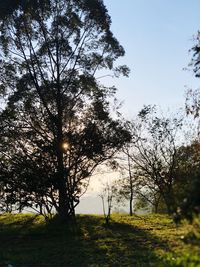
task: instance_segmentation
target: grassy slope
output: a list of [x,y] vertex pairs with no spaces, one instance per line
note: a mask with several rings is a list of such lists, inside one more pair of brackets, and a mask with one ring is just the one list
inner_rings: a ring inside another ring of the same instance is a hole
[[[74,266],[81,267],[88,266],[92,267],[99,266],[111,266],[115,267],[127,266],[146,267],[150,266],[161,267],[181,266],[188,267],[200,267],[200,241],[196,239],[191,242],[190,237],[193,230],[192,226],[186,224],[176,227],[168,217],[159,215],[153,215],[140,217],[118,216],[120,215],[113,216],[110,227],[105,227],[103,218],[96,216],[79,216],[77,219],[77,227],[69,230],[72,227],[60,225],[55,222],[46,225],[42,217],[30,215],[6,215],[0,217],[0,267],[3,267],[10,263],[15,267],[65,267]],[[190,265],[188,260],[194,262]],[[187,260],[182,261],[185,256]]]

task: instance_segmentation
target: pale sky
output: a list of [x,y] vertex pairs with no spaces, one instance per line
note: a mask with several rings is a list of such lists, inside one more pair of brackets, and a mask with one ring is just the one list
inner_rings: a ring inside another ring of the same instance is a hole
[[109,82],[116,84],[118,91],[118,96],[120,100],[124,100],[124,110],[128,116],[131,116],[142,108],[143,104],[157,104],[165,108],[175,108],[184,105],[185,98],[184,94],[186,89],[185,87],[194,88],[198,87],[199,81],[196,79],[191,71],[185,71],[182,69],[187,67],[191,59],[192,54],[187,51],[194,45],[193,37],[200,28],[200,21],[199,16],[200,4],[200,0],[123,0],[103,0],[106,6],[112,19],[112,30],[114,34],[121,43],[125,49],[127,55],[119,62],[130,66],[131,73],[128,79],[124,78],[116,79]]
[[[196,89],[199,85],[199,81],[196,79],[191,71],[182,70],[187,67],[191,59],[192,54],[188,52],[194,44],[193,37],[200,28],[200,20],[199,16],[200,4],[200,0],[103,0],[106,6],[112,19],[112,30],[114,34],[126,50],[126,56],[119,63],[128,65],[131,70],[129,78],[121,78],[117,79],[105,78],[105,83],[117,85],[118,91],[118,98],[124,101],[123,111],[129,118],[133,117],[145,104],[156,104],[164,109],[169,108],[174,110],[184,106],[186,87]],[[102,211],[101,203],[99,197],[94,197],[100,187],[99,178],[94,178],[91,187],[93,191],[89,190],[85,197],[76,211],[86,213],[98,213]],[[111,173],[110,177],[113,177]]]

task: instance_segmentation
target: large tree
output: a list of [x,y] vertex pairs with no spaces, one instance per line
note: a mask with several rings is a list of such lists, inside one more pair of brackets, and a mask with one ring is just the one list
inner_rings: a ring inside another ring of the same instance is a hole
[[126,66],[114,67],[114,61],[124,55],[124,50],[110,30],[111,20],[104,5],[102,0],[55,0],[43,1],[39,0],[30,5],[29,1],[22,1],[23,4],[18,4],[0,23],[0,70],[1,74],[0,83],[0,89],[1,95],[4,100],[4,107],[1,112],[1,155],[1,173],[2,189],[15,205],[18,200],[20,208],[27,206],[43,208],[48,211],[54,207],[62,219],[66,220],[74,214],[74,209],[79,202],[79,198],[83,191],[87,187],[88,181],[96,166],[111,158],[130,137],[119,118],[113,119],[110,109],[109,100],[115,93],[115,87],[107,88],[102,85],[97,78],[96,72],[104,74],[103,70],[107,69],[117,74],[128,75],[128,70]]

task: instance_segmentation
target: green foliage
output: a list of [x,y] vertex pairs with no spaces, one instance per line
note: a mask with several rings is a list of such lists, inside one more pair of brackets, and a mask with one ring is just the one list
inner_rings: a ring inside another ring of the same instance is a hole
[[148,195],[145,195],[145,197],[141,195],[138,195],[134,204],[134,209],[136,212],[142,209],[143,211],[143,209],[148,210],[150,210],[151,206],[150,208],[150,204],[148,200]]
[[198,141],[194,141],[191,145],[185,146],[180,147],[177,152],[177,160],[175,176],[175,180],[174,189],[176,193],[177,204],[178,208],[177,210],[176,219],[186,218],[191,221],[193,220],[193,215],[198,215],[200,212],[200,163],[199,165],[200,159],[200,145]]
[[168,267],[200,267],[199,257],[197,256],[185,255],[181,257],[174,258],[174,257],[170,255],[166,258],[168,259],[163,260],[166,262],[163,265],[163,267],[165,266]]

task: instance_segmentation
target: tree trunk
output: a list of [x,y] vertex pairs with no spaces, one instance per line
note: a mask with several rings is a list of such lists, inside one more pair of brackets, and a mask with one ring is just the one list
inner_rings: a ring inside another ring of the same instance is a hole
[[67,196],[66,179],[67,173],[65,173],[65,170],[63,162],[63,147],[62,149],[63,143],[62,123],[62,117],[63,116],[59,115],[58,129],[57,142],[57,161],[58,165],[57,169],[58,177],[58,183],[59,197],[59,201],[58,214],[62,222],[63,221],[67,221],[69,217],[69,197]]
[[57,100],[56,98],[57,106],[57,157],[58,168],[57,166],[58,179],[59,201],[58,214],[59,216],[61,221],[65,222],[69,221],[70,215],[71,215],[70,210],[70,195],[69,189],[67,192],[67,178],[68,174],[65,170],[63,158],[63,152],[64,154],[63,147],[63,142],[64,144],[63,135],[63,110],[62,95],[60,81],[60,70],[59,49],[59,44],[57,40],[56,47],[56,59],[57,65],[56,63],[57,71]]
[[130,200],[130,216],[133,216],[133,195],[131,193]]
[[154,211],[157,215],[158,211],[158,206],[159,202],[156,201],[154,204]]
[[159,205],[161,197],[160,193],[157,198],[156,194],[154,197],[154,206],[153,204],[154,208],[154,211],[157,215],[158,211]]
[[172,193],[168,193],[165,197],[164,200],[165,198],[165,203],[167,208],[167,212],[169,215],[173,214],[173,213],[175,210],[175,203],[174,198]]
[[130,216],[134,215],[133,214],[133,205],[132,207],[133,199],[133,182],[132,178],[133,179],[131,171],[131,164],[130,157],[128,154],[128,169],[129,173],[130,189],[130,203],[129,201],[130,205]]

